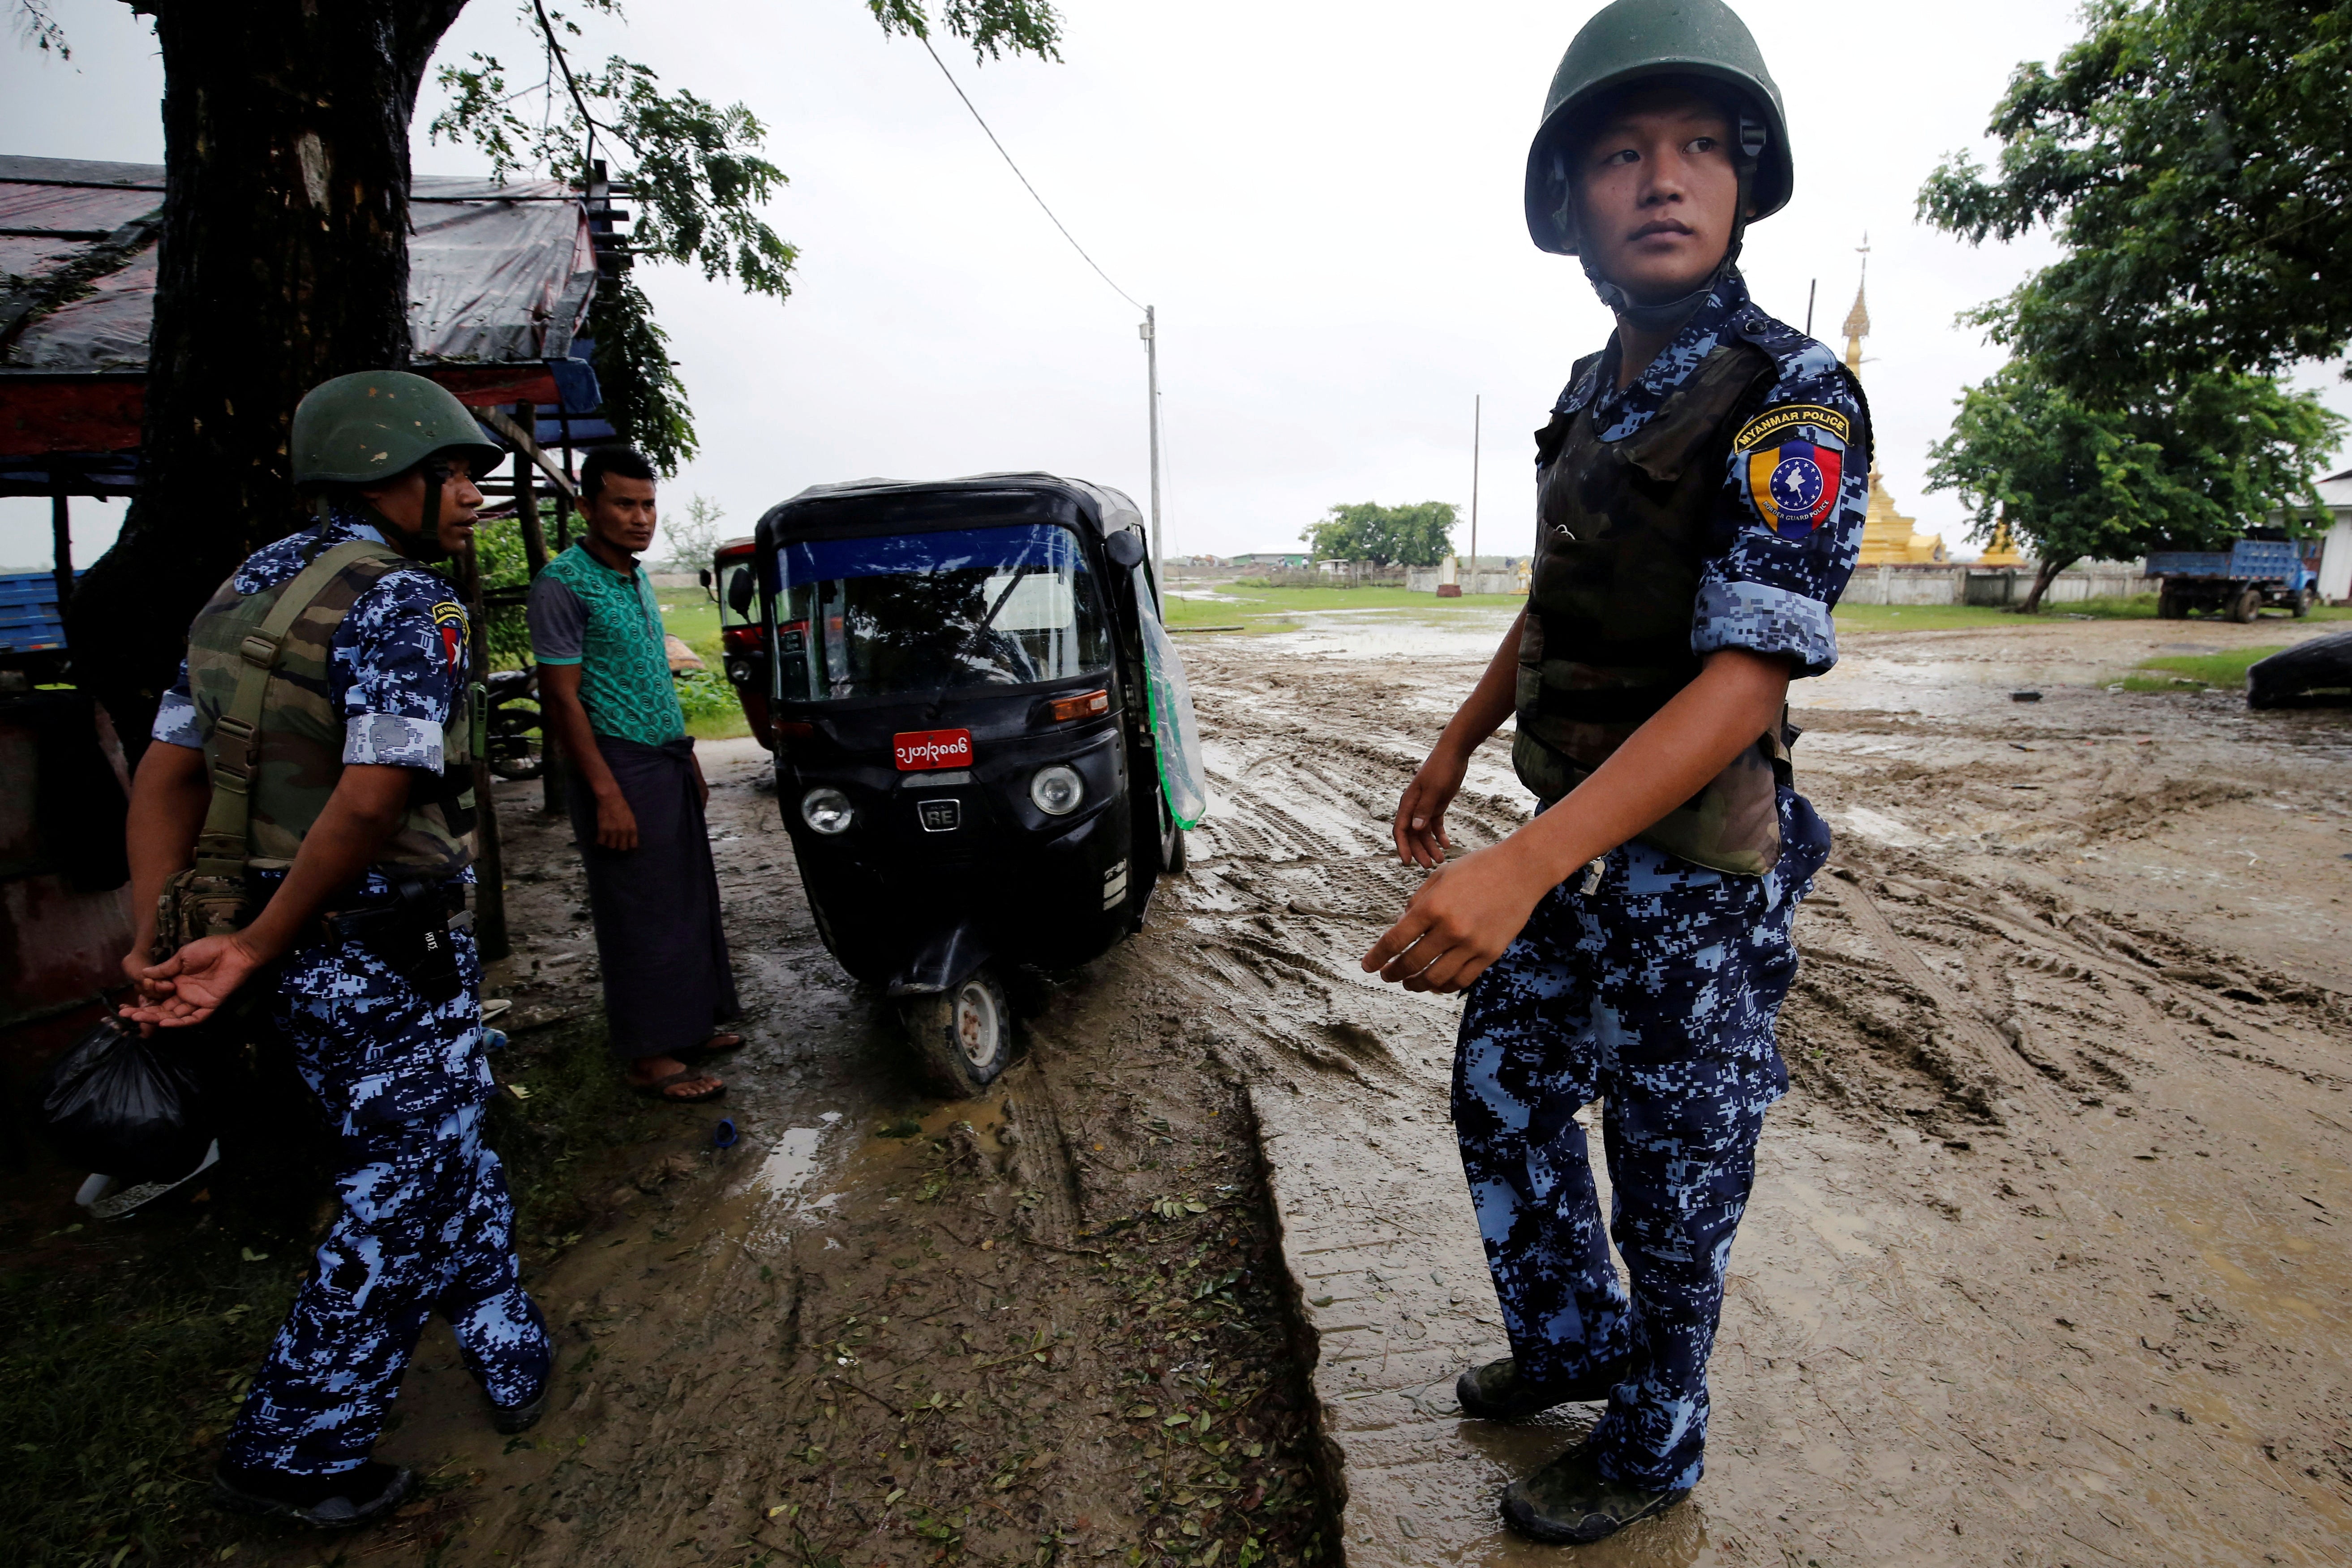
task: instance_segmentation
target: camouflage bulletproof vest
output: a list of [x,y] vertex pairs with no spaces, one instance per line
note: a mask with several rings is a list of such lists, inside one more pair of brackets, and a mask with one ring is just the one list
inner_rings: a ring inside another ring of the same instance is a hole
[[[1715,349],[1643,427],[1615,443],[1600,440],[1590,406],[1556,416],[1538,436],[1538,540],[1520,650],[1513,763],[1523,783],[1547,804],[1569,793],[1698,674],[1702,662],[1692,647],[1693,615],[1706,562],[1713,551],[1735,414],[1762,396],[1777,371],[1769,354],[1734,340]],[[1771,869],[1780,852],[1776,784],[1788,773],[1784,726],[1760,738],[1696,795],[1639,837],[1655,847],[1717,870],[1758,876]]]
[[[262,702],[258,731],[245,742],[248,807],[245,867],[251,870],[289,868],[341,778],[346,725],[331,695],[331,645],[338,626],[357,599],[387,574],[412,564],[385,546],[368,545],[337,573],[294,619],[279,645]],[[469,704],[460,698],[444,728],[444,770],[438,778],[416,780],[405,820],[372,862],[377,868],[435,879],[456,875],[470,864],[475,801],[472,787]],[[216,791],[224,775],[224,750],[238,742],[218,720],[226,712],[247,657],[248,637],[260,647],[259,629],[292,581],[247,595],[236,593],[233,578],[218,590],[192,625],[187,661],[191,693],[200,711],[214,721],[205,750]]]

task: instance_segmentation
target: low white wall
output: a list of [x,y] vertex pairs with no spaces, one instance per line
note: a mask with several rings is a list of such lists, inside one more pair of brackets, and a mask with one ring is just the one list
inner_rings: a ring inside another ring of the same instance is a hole
[[[1504,595],[1522,592],[1519,577],[1516,570],[1501,571],[1459,572],[1457,580],[1465,595]],[[1408,569],[1406,585],[1410,591],[1433,594],[1440,584],[1441,569],[1436,567]]]
[[[1979,604],[1996,605],[2022,603],[2031,591],[2036,567],[2029,563],[2015,568],[1987,568],[1962,563],[1926,565],[1885,565],[1858,567],[1850,580],[1842,602],[1853,605],[1890,605]],[[2137,596],[2152,591],[2137,563],[2099,562],[2068,569],[2058,575],[2044,596],[2045,604],[2062,604],[2096,598]]]

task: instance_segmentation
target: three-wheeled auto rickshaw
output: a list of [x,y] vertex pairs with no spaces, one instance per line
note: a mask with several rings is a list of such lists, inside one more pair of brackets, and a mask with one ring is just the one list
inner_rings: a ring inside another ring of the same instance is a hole
[[1016,969],[1068,970],[1139,930],[1160,875],[1183,867],[1183,836],[1206,808],[1198,741],[1181,665],[1159,616],[1142,518],[1119,491],[1039,472],[913,483],[877,480],[811,488],[761,519],[753,542],[780,803],[822,940],[851,975],[887,991],[933,1079],[956,1097],[975,1094],[1005,1067],[1013,1025],[1004,979]]
[[775,749],[770,708],[772,678],[768,632],[760,620],[755,540],[749,536],[727,542],[715,550],[712,570],[702,574],[704,584],[717,602],[720,619],[724,674],[735,689],[753,737],[769,752]]

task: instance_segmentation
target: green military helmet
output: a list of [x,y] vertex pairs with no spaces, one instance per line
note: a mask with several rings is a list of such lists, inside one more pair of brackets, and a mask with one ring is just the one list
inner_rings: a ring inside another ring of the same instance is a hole
[[331,484],[372,485],[386,481],[435,456],[467,458],[478,478],[505,457],[503,448],[487,440],[470,411],[449,390],[423,376],[400,371],[370,371],[333,377],[308,392],[295,410],[289,441],[293,481],[298,488]]
[[1700,78],[1729,88],[1746,103],[1738,135],[1747,201],[1755,209],[1746,222],[1769,216],[1788,203],[1793,185],[1793,168],[1780,93],[1748,28],[1723,0],[1615,0],[1588,21],[1569,46],[1547,94],[1542,121],[1530,146],[1525,179],[1525,212],[1531,237],[1539,249],[1571,256],[1580,251],[1565,143],[1585,116],[1605,96],[1649,79]]

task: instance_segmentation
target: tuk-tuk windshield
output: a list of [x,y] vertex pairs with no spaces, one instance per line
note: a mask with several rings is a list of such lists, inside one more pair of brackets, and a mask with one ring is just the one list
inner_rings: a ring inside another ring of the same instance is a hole
[[877,537],[806,541],[786,544],[777,552],[783,592],[778,624],[780,691],[786,701],[908,696],[1072,678],[1108,668],[1111,655],[1099,595],[1075,534],[1054,523],[1023,523]]

